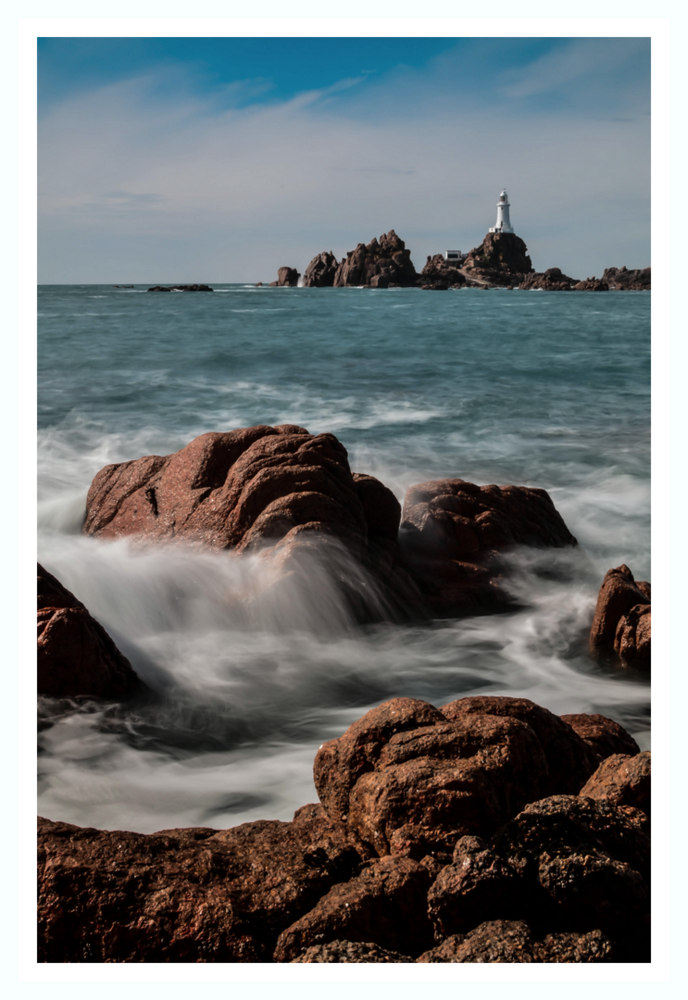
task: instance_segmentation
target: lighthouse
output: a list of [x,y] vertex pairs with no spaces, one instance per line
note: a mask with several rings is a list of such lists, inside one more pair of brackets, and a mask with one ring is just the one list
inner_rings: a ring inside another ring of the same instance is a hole
[[509,210],[510,205],[508,199],[507,191],[501,190],[497,204],[497,214],[495,226],[489,229],[489,233],[513,233],[514,231],[510,223]]

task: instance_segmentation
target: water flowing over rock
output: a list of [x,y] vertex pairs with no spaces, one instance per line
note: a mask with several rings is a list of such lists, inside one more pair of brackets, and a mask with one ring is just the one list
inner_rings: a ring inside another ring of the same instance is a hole
[[[372,585],[356,574],[348,584],[344,578],[349,571],[342,565],[341,583],[357,619],[373,613],[373,598],[417,612],[422,602],[418,590],[401,563],[396,542],[401,507],[391,491],[372,476],[351,473],[345,447],[331,434],[313,435],[295,424],[274,427],[260,426],[223,433],[206,433],[170,456],[149,456],[104,468],[95,476],[87,497],[84,533],[104,538],[132,535],[151,540],[179,541],[241,552],[261,551],[271,548],[286,570],[308,572],[306,554],[326,550],[334,573],[338,559],[331,546],[336,543],[374,578]],[[365,588],[374,585],[377,594],[366,600]]]
[[147,689],[105,630],[91,615],[83,604],[54,577],[39,564],[37,568],[37,618],[38,634],[37,657],[37,685],[39,694],[55,697],[90,697],[112,699],[120,699],[143,693]]
[[417,275],[404,241],[391,230],[377,239],[373,238],[367,245],[360,243],[338,265],[333,283],[335,287],[350,286],[365,286],[373,288],[386,288],[391,286],[412,287],[417,283]]
[[338,263],[333,253],[325,251],[317,255],[309,263],[304,273],[303,282],[303,287],[331,287],[333,286]]
[[[650,754],[635,758],[612,756],[598,769],[594,754],[564,721],[526,699],[462,698],[440,709],[418,699],[398,698],[378,706],[317,753],[314,776],[322,804],[301,807],[292,822],[258,821],[219,831],[206,828],[167,830],[148,835],[83,828],[39,819],[39,961],[48,962],[502,962],[648,961],[649,844],[647,815],[628,801],[647,802]],[[564,791],[577,783],[581,794]]]
[[403,505],[400,538],[405,554],[427,602],[438,615],[452,615],[470,610],[495,609],[508,605],[508,598],[500,584],[498,554],[518,545],[541,547],[558,547],[576,545],[576,540],[566,526],[546,491],[532,487],[487,485],[479,486],[460,479],[444,479],[419,484],[408,489]]
[[593,655],[604,657],[615,656],[623,666],[649,670],[651,663],[651,587],[647,581],[636,581],[628,566],[623,565],[609,570],[605,576],[599,593],[590,634],[590,650]]
[[533,269],[526,245],[521,238],[512,233],[488,233],[479,247],[472,249],[468,254],[461,268],[471,277],[484,280],[493,285],[502,286],[511,286],[519,284]]

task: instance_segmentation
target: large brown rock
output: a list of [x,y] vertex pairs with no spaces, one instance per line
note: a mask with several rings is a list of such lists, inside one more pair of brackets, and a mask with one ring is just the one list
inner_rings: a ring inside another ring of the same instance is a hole
[[640,809],[649,816],[651,812],[651,756],[649,750],[635,755],[615,754],[606,758],[581,789],[579,795],[606,801],[614,805],[627,805]]
[[392,492],[372,476],[351,473],[345,447],[331,434],[313,435],[297,425],[251,427],[224,433],[206,433],[170,456],[150,456],[103,468],[94,478],[87,499],[83,532],[103,538],[133,535],[149,540],[180,541],[239,552],[272,549],[284,572],[309,573],[308,561],[328,543],[336,543],[373,578],[367,582],[351,574],[330,544],[326,552],[329,566],[356,618],[365,620],[367,615],[419,614],[422,603],[417,587],[402,564],[396,541],[401,507]]
[[545,935],[541,940],[537,939],[525,921],[495,919],[483,923],[466,934],[452,935],[417,959],[421,963],[449,962],[464,963],[571,963],[612,962],[616,960],[613,945],[609,938],[599,930],[584,932],[563,932]]
[[300,963],[407,963],[414,960],[410,956],[385,949],[371,942],[365,942],[342,940],[335,940],[319,945],[313,945],[309,947],[298,957],[291,960],[293,964]]
[[412,486],[406,493],[402,513],[400,540],[409,564],[430,607],[440,616],[483,609],[493,610],[506,606],[510,601],[501,584],[499,554],[519,545],[540,547],[577,545],[575,540],[544,489],[521,486],[478,485],[459,479],[441,479]]
[[202,828],[164,831],[151,835],[89,829],[39,819],[38,961],[51,962],[257,962],[270,960],[278,934],[311,908],[333,884],[346,880],[358,871],[361,860],[341,828],[331,823],[316,805],[300,809],[292,822],[260,821],[221,831]]
[[39,694],[57,697],[90,697],[110,699],[124,699],[144,692],[146,687],[136,674],[128,660],[118,649],[103,627],[91,615],[84,605],[51,574],[38,563],[37,572],[37,688]]
[[402,239],[393,230],[377,238],[373,238],[367,245],[360,243],[338,265],[333,283],[335,287],[348,286],[366,286],[374,288],[384,288],[392,286],[407,287],[416,285],[418,277],[410,258],[410,253]]
[[613,754],[635,755],[639,753],[640,749],[634,738],[616,721],[595,713],[562,714],[561,719],[574,730],[594,753],[599,762]]
[[333,253],[329,252],[322,252],[312,259],[305,270],[303,278],[303,287],[331,287],[333,286],[338,263]]
[[426,899],[430,876],[424,867],[408,858],[397,858],[388,856],[372,861],[356,876],[347,882],[335,886],[307,913],[279,936],[273,959],[278,962],[290,962],[309,947],[337,940],[370,942],[388,950],[417,955],[432,942],[432,930],[426,914]]
[[493,837],[491,843],[493,850],[521,873],[524,883],[521,917],[553,931],[601,929],[618,941],[622,941],[633,961],[641,961],[640,953],[646,949],[650,899],[649,892],[650,856],[647,816],[640,810],[582,796],[556,795],[529,804]]
[[616,658],[624,666],[649,670],[651,662],[651,585],[645,581],[636,581],[629,567],[623,564],[606,572],[597,600],[589,641],[591,653],[597,657]]
[[285,266],[278,269],[278,278],[276,284],[281,287],[296,287],[300,276],[298,271],[294,268]]
[[[486,710],[469,711],[465,698],[440,710],[418,699],[397,698],[378,706],[352,725],[341,737],[321,745],[314,764],[315,785],[322,803],[333,820],[345,822],[361,842],[378,854],[403,854],[419,859],[430,853],[449,858],[458,837],[468,834],[489,835],[531,801],[554,790],[578,790],[597,765],[595,758],[571,729],[543,709],[537,710],[552,721],[548,725],[521,699],[511,715],[501,698],[499,715]],[[535,726],[523,720],[530,714]]]
[[532,271],[532,265],[524,240],[512,233],[488,233],[480,245],[469,252],[461,268],[471,277],[477,278],[498,286],[511,286],[519,284],[525,275]]

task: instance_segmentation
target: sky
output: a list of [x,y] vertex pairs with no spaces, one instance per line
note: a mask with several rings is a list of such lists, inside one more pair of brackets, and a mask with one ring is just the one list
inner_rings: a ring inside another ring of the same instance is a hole
[[314,255],[330,249],[339,259],[357,245],[392,229],[405,241],[418,271],[431,253],[476,247],[495,221],[498,192],[508,190],[512,225],[526,243],[536,271],[556,266],[575,278],[600,276],[606,266],[650,266],[650,39],[638,37],[435,38],[45,37],[38,39],[38,281],[44,283],[268,282],[282,265],[304,270]]

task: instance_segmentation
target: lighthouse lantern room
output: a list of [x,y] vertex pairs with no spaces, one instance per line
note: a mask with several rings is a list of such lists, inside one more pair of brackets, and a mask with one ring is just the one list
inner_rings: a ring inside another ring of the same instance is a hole
[[502,189],[497,204],[497,214],[495,226],[489,229],[489,233],[513,233],[514,231],[510,223],[509,210],[510,204],[508,200],[508,196],[506,191]]

